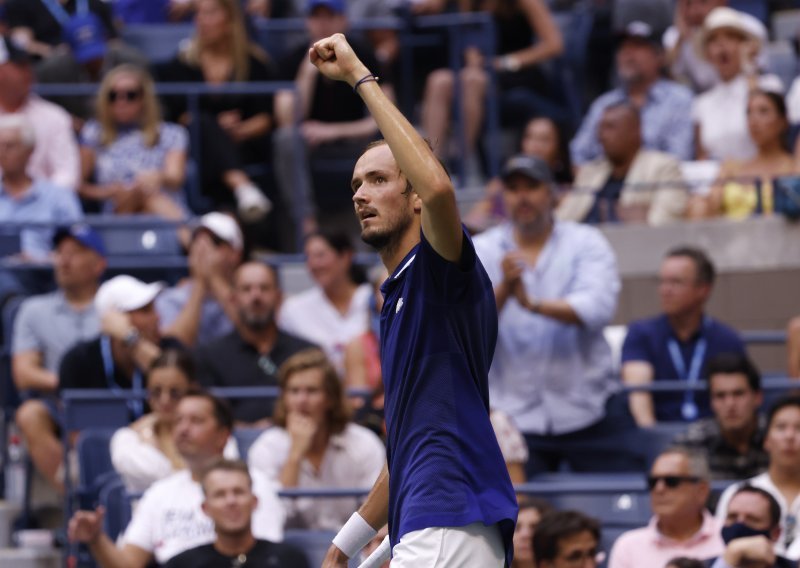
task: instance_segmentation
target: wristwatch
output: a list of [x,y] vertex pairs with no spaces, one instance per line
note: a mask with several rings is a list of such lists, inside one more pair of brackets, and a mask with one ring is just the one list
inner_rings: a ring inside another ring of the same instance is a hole
[[502,57],[501,60],[501,65],[504,70],[508,72],[516,72],[521,68],[521,64],[519,59],[510,54]]
[[126,334],[122,340],[123,345],[128,348],[133,348],[138,342],[140,338],[139,331],[135,328],[131,328]]

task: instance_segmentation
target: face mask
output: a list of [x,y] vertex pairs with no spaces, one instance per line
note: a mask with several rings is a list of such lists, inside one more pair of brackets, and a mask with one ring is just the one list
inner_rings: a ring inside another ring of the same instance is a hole
[[757,530],[743,523],[735,523],[731,525],[723,527],[721,532],[722,538],[726,545],[735,539],[761,535],[770,540],[770,530]]

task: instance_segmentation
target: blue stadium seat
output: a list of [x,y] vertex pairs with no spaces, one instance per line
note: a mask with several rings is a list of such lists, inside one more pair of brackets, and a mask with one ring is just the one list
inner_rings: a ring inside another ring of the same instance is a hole
[[261,428],[236,428],[233,432],[233,436],[237,443],[240,459],[246,462],[249,450],[252,445],[256,440],[266,429]]
[[100,232],[107,251],[108,256],[182,256],[182,250],[176,231],[176,225],[158,217],[141,215],[129,216],[113,215],[115,216],[92,216],[87,218],[87,222]]
[[[333,531],[289,529],[285,531],[284,542],[292,545],[298,548],[304,552],[308,560],[310,566],[321,566],[332,539],[337,534]],[[350,568],[354,568],[358,566],[359,562],[358,558],[352,558],[349,563]]]
[[109,478],[105,484],[101,487],[99,494],[99,502],[106,510],[104,521],[104,530],[109,537],[114,540],[122,533],[129,522],[132,515],[131,502],[121,478],[118,477],[114,478]]
[[76,491],[83,505],[89,507],[93,506],[105,481],[112,477],[117,477],[111,460],[110,449],[110,440],[116,430],[112,428],[88,428],[81,431],[76,442],[76,451],[78,460],[79,476],[79,485]]
[[0,258],[13,255],[19,253],[21,250],[21,237],[19,229],[16,227],[11,228],[4,228],[0,229]]
[[193,24],[183,24],[172,23],[168,24],[146,24],[125,26],[120,34],[123,42],[137,49],[144,54],[151,64],[164,62],[170,60],[178,51],[180,43],[191,36],[194,30]]

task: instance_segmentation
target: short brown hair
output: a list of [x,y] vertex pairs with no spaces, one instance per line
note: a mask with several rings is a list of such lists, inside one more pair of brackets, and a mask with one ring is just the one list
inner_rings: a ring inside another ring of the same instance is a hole
[[193,397],[207,400],[211,405],[213,414],[218,426],[231,432],[233,431],[234,423],[233,415],[229,403],[225,400],[215,396],[201,387],[193,385],[180,400]]
[[351,410],[345,398],[342,384],[337,372],[324,353],[320,349],[313,348],[301,351],[288,358],[280,367],[278,371],[279,383],[281,394],[276,404],[273,420],[276,425],[285,428],[286,424],[287,413],[283,397],[286,388],[292,376],[299,372],[311,369],[319,369],[323,375],[323,387],[327,397],[331,404],[327,417],[327,425],[331,433],[337,434],[343,431],[351,417]]
[[236,472],[244,474],[247,477],[249,486],[252,488],[252,478],[247,465],[243,460],[231,460],[224,458],[219,458],[210,464],[203,472],[200,480],[204,495],[206,492],[205,483],[208,476],[213,472],[217,471]]

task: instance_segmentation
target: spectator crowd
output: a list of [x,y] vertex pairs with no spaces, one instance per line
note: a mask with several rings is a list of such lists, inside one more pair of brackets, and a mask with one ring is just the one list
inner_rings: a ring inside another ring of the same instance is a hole
[[[386,463],[380,328],[385,274],[361,241],[350,178],[355,161],[379,133],[376,123],[346,84],[326,79],[307,58],[312,42],[343,33],[384,90],[421,130],[466,196],[463,218],[495,293],[499,333],[489,376],[491,421],[520,502],[512,568],[797,567],[800,556],[800,397],[769,392],[741,331],[708,310],[720,275],[711,252],[689,240],[667,250],[654,274],[659,312],[626,323],[625,337],[614,344],[608,332],[625,298],[619,257],[605,230],[630,225],[649,231],[704,225],[711,218],[743,227],[757,217],[800,217],[800,79],[776,65],[768,12],[742,11],[734,0],[675,0],[671,22],[639,16],[610,27],[607,2],[524,0],[0,0],[0,226],[0,289],[6,389],[20,397],[7,421],[23,442],[41,491],[63,497],[76,483],[68,474],[80,437],[66,422],[61,392],[89,389],[125,396],[124,426],[108,439],[109,462],[136,505],[119,538],[107,533],[103,505],[69,511],[64,538],[83,547],[99,566],[310,566],[306,552],[283,533],[340,530]],[[535,490],[536,484],[585,474],[645,478],[651,520],[611,537],[596,511],[560,508]],[[165,227],[177,247],[178,271],[128,265],[115,251],[113,227],[144,221],[143,246]],[[800,314],[785,313],[787,377],[800,379]],[[310,285],[299,291],[281,258],[301,251]],[[168,54],[155,52],[156,33],[177,29]],[[590,45],[606,52],[609,66],[589,70]],[[587,13],[594,17],[582,39],[576,23]],[[315,496],[314,490],[351,490],[345,497]]]

